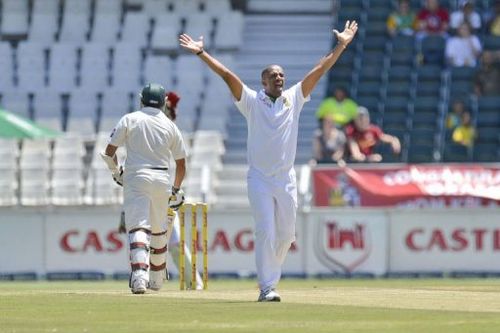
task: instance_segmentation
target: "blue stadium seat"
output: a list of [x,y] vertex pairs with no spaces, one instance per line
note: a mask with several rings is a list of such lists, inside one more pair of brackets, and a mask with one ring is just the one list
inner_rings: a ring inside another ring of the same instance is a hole
[[433,146],[435,143],[436,137],[436,133],[433,129],[419,128],[415,129],[414,127],[414,129],[410,131],[410,141],[412,145],[428,145]]
[[485,36],[484,35],[483,40],[484,49],[489,50],[500,50],[500,38],[496,36]]
[[471,159],[470,153],[467,148],[461,145],[453,143],[454,142],[449,142],[445,144],[443,160],[445,162],[469,162]]
[[433,64],[441,66],[444,64],[444,59],[445,39],[440,36],[427,36],[422,40],[421,49],[424,60],[423,60],[425,64]]
[[498,155],[499,153],[498,144],[492,143],[477,143],[474,145],[473,152],[473,159],[474,161],[483,162],[498,162],[500,156]]
[[387,86],[386,91],[387,98],[398,97],[403,97],[408,98],[410,97],[411,89],[411,83],[408,81],[389,81]]
[[411,144],[408,148],[408,162],[411,163],[428,163],[433,161],[434,152],[433,145],[431,144]]
[[427,110],[415,109],[412,117],[413,121],[413,128],[416,129],[430,130],[434,132],[437,127],[437,123],[439,116],[437,112]]
[[450,70],[451,80],[454,81],[469,81],[473,79],[475,72],[476,74],[476,69],[471,67],[451,67]]

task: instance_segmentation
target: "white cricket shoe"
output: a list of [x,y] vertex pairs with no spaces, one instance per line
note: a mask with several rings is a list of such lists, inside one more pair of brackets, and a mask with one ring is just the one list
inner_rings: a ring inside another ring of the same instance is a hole
[[134,294],[143,294],[146,292],[148,283],[147,274],[147,272],[142,270],[138,270],[133,272],[132,271],[130,283],[131,292]]
[[258,299],[258,302],[280,302],[281,300],[281,298],[274,288],[268,288],[270,289],[262,290],[261,292]]

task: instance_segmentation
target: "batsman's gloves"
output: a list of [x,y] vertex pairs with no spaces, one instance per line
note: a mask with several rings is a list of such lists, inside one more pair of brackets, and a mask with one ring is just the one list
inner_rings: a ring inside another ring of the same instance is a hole
[[109,156],[107,155],[103,152],[101,152],[100,155],[103,160],[106,164],[109,170],[111,171],[113,180],[118,184],[118,185],[123,186],[123,167],[118,165],[115,161],[116,157],[114,156]]
[[119,166],[117,170],[114,172],[112,174],[113,179],[119,186],[123,186],[123,167],[121,166]]
[[178,210],[182,205],[183,204],[185,199],[183,190],[179,188],[173,187],[172,186],[171,196],[170,194],[169,201],[169,207],[174,210]]

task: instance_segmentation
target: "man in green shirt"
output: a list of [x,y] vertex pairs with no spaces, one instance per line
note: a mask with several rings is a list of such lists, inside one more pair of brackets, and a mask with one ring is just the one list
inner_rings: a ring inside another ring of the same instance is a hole
[[347,124],[351,122],[357,115],[357,104],[351,99],[347,97],[347,94],[345,89],[341,87],[338,87],[334,90],[333,97],[329,97],[324,100],[319,107],[316,113],[316,117],[320,120],[328,116],[331,117],[338,126],[343,127]]

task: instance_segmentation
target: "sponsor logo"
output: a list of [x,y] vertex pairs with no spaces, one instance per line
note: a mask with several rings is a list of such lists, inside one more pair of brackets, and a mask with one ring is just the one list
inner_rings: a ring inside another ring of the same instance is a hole
[[63,252],[74,253],[86,253],[90,252],[101,253],[113,253],[118,252],[124,248],[124,244],[118,231],[111,231],[101,236],[96,230],[81,231],[74,229],[64,233],[60,239],[59,244]]
[[369,230],[366,224],[361,222],[347,223],[340,223],[334,220],[318,223],[316,229],[314,243],[314,248],[317,258],[326,266],[333,271],[340,269],[347,273],[351,273],[364,262],[366,261],[370,254],[372,246]]
[[[249,229],[242,229],[237,231],[234,235],[230,235],[225,231],[221,229],[216,230],[213,236],[214,237],[210,237],[212,241],[209,244],[209,252],[254,252],[254,238],[252,229],[248,228]],[[197,238],[199,244],[197,245],[198,251],[202,251],[200,239],[199,234]],[[291,252],[297,251],[297,247],[295,243],[293,243],[290,248]]]
[[[126,241],[122,239],[118,231],[113,231],[103,234],[95,230],[82,231],[75,229],[64,232],[59,241],[59,246],[63,252],[70,253],[86,253],[90,252],[101,253],[115,253],[125,249]],[[216,230],[213,235],[210,235],[209,252],[215,252],[228,253],[232,252],[251,253],[254,251],[254,238],[252,229],[248,228],[239,230],[233,234],[221,229]],[[197,241],[197,245],[198,251],[202,252],[201,239],[200,234],[198,234]],[[294,242],[290,248],[290,252],[297,252],[297,247]]]
[[493,251],[500,251],[500,229],[473,228],[475,229],[458,228],[450,230],[446,230],[438,228],[430,229],[416,228],[409,231],[406,235],[404,240],[407,248],[413,252],[428,252],[432,251],[447,252],[455,252],[472,251],[476,252]]

